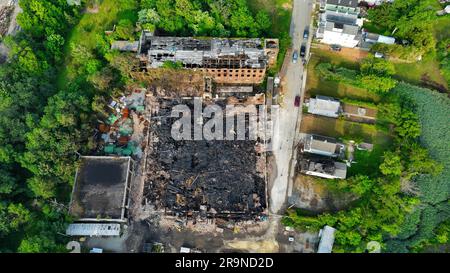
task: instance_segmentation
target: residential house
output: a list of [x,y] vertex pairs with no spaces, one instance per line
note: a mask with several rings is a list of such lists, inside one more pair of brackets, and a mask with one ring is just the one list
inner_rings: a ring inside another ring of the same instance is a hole
[[344,144],[337,143],[336,139],[328,137],[316,135],[310,135],[306,134],[303,143],[303,152],[325,156],[332,157],[337,157],[343,153],[344,149]]
[[347,47],[352,48],[356,47],[360,42],[361,37],[361,33],[360,29],[363,23],[362,19],[358,18],[358,14],[347,13],[336,11],[327,10],[320,15],[320,20],[318,29],[315,37],[323,43],[333,45],[339,45],[343,47]]
[[332,160],[325,158],[302,158],[299,163],[300,165],[300,172],[301,172],[307,175],[315,176],[323,178],[332,179],[346,179],[347,165],[341,162],[336,162]]

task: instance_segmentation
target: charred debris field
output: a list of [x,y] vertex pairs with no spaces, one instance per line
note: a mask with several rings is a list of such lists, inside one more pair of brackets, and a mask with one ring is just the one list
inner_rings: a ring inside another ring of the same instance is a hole
[[[158,99],[157,112],[153,111],[153,116],[150,123],[150,138],[146,163],[147,174],[144,189],[144,203],[153,205],[158,209],[164,210],[168,214],[184,217],[218,217],[239,220],[253,219],[260,216],[266,208],[266,183],[264,174],[265,162],[265,153],[259,153],[257,148],[259,144],[257,140],[175,140],[171,135],[172,124],[178,119],[171,116],[172,107],[178,104],[179,100]],[[208,120],[204,118],[204,124]]]

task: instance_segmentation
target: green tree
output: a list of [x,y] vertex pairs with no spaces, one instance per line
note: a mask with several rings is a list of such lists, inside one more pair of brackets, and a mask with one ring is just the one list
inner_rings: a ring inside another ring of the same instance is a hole
[[384,159],[383,163],[379,167],[381,172],[385,175],[400,176],[402,173],[403,168],[401,160],[401,158],[398,154],[389,151],[384,153],[383,157]]

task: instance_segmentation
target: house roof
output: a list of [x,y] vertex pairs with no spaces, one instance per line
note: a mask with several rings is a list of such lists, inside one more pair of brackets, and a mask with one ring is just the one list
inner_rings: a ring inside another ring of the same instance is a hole
[[339,111],[340,106],[340,102],[337,100],[333,98],[324,96],[316,96],[316,98],[311,98],[309,104],[309,108],[311,112],[323,111],[327,112],[338,113]]
[[395,43],[395,38],[387,36],[380,35],[375,33],[365,32],[364,31],[363,37],[365,42],[372,43],[376,43],[393,44]]
[[345,24],[334,22],[327,21],[325,28],[326,32],[327,31],[333,32],[337,30],[334,29],[342,29],[342,31],[340,32],[347,34],[356,36],[357,35],[359,31],[359,27],[358,26]]
[[358,7],[358,0],[327,0],[327,4],[342,6],[355,8]]
[[350,25],[344,25],[343,32],[343,33],[351,35],[357,35],[359,30],[359,27],[358,26]]
[[306,137],[304,143],[304,147],[305,151],[316,154],[333,155],[339,153],[337,141],[333,138],[326,137],[317,135],[306,135]]
[[111,46],[112,51],[113,50],[126,51],[137,52],[139,47],[139,42],[119,41],[114,41]]
[[336,148],[336,144],[334,143],[324,142],[318,141],[313,139],[311,142],[311,149],[319,150],[324,152],[333,153],[335,152]]

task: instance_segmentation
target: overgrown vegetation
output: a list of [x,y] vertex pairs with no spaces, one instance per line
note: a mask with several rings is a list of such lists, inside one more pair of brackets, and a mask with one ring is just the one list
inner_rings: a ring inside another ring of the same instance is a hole
[[321,78],[330,81],[334,81],[347,84],[366,89],[377,94],[384,94],[391,90],[396,84],[396,80],[392,79],[392,77],[395,73],[395,68],[391,63],[383,59],[377,58],[371,56],[365,59],[364,59],[360,66],[360,72],[340,66],[337,66],[330,63],[320,63],[315,68]]
[[[63,158],[73,156],[73,149],[69,153],[63,146],[55,145],[54,141],[66,141],[73,145],[70,140],[54,131],[52,137],[42,127],[57,127],[61,124],[72,124],[77,121],[72,119],[63,102],[51,97],[58,93],[54,83],[57,66],[61,64],[66,35],[78,17],[78,10],[69,6],[65,0],[42,1],[38,0],[21,0],[20,5],[23,10],[17,19],[23,30],[14,38],[8,37],[6,41],[11,50],[9,62],[0,67],[0,182],[0,228],[1,252],[17,251],[24,252],[51,252],[65,249],[61,245],[65,240],[58,232],[64,231],[65,222],[68,218],[65,213],[65,209],[54,200],[57,195],[56,189],[61,177],[66,176],[69,170],[57,164]],[[53,107],[60,107],[52,119],[41,119],[42,115],[51,116],[50,107],[46,107],[48,97]],[[31,146],[48,145],[55,149],[50,153],[38,150],[30,150]]]
[[404,0],[402,1],[395,1],[391,3],[385,3],[375,8],[369,9],[368,14],[368,19],[376,24],[380,28],[385,30],[386,35],[393,36],[400,41],[406,41],[407,44],[403,45],[393,44],[395,45],[377,44],[372,50],[387,53],[394,57],[405,59],[414,59],[434,49],[436,42],[433,32],[433,23],[436,19],[436,1],[432,0]]
[[443,170],[438,176],[428,175],[420,175],[416,177],[414,182],[417,188],[420,193],[419,197],[421,202],[420,206],[417,206],[412,214],[408,215],[405,222],[401,227],[401,232],[394,238],[387,243],[388,250],[398,252],[419,251],[425,246],[430,243],[448,243],[448,237],[443,236],[446,224],[448,229],[448,219],[450,215],[449,191],[450,175],[450,150],[448,149],[450,141],[450,128],[448,125],[448,118],[450,115],[450,100],[446,95],[402,83],[397,86],[393,92],[397,94],[403,99],[408,99],[413,101],[417,105],[416,109],[422,130],[421,131],[420,142],[428,149],[431,156],[443,165]]
[[[401,78],[410,82],[435,89],[443,92],[447,91],[450,84],[449,49],[448,29],[450,28],[450,24],[449,15],[437,16],[436,11],[443,9],[445,5],[440,5],[437,1],[431,0],[405,0],[403,1],[395,1],[391,3],[385,3],[375,8],[371,8],[368,13],[368,18],[370,22],[364,25],[371,31],[385,35],[393,36],[397,39],[397,43],[392,45],[382,44],[376,44],[371,50],[374,52],[382,52],[386,54],[395,61],[401,61],[396,64]],[[420,63],[415,63],[420,59]],[[441,73],[438,72],[440,67]]]

